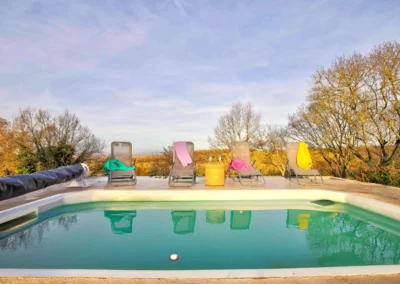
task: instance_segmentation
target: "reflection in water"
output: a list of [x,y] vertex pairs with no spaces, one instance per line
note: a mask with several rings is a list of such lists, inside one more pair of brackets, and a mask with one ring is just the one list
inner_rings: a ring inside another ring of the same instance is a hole
[[132,233],[132,227],[133,220],[136,216],[137,212],[136,210],[128,210],[120,211],[106,210],[105,209],[104,214],[105,217],[110,219],[111,223],[111,229],[114,234],[125,234]]
[[332,213],[328,214],[325,212],[317,212],[310,216],[307,237],[310,248],[316,251],[318,255],[318,262],[328,266],[333,263],[340,263],[343,265],[352,265],[352,263],[361,263],[378,265],[385,264],[400,264],[400,247],[399,236],[380,229],[373,226],[368,223],[353,218],[348,214],[336,214],[336,218],[332,218]]
[[250,228],[251,218],[251,211],[249,210],[232,210],[231,212],[230,229],[233,230],[247,230]]
[[173,230],[175,234],[184,234],[193,233],[194,231],[196,219],[196,211],[194,210],[176,210],[171,212],[173,223]]
[[308,228],[309,224],[310,217],[318,213],[319,214],[325,215],[329,217],[335,217],[339,214],[337,212],[331,213],[333,212],[322,212],[310,210],[309,210],[288,209],[287,212],[286,223],[286,227],[289,228],[300,228],[300,230],[304,230]]
[[206,210],[206,223],[211,224],[220,224],[225,222],[225,210]]
[[60,216],[55,219],[47,220],[38,224],[31,226],[8,237],[4,238],[0,240],[0,249],[4,251],[14,251],[19,248],[23,248],[27,249],[32,246],[36,243],[41,243],[43,236],[44,232],[48,232],[54,229],[58,230],[61,229],[65,230],[69,230],[72,225],[78,222],[77,215],[71,216]]

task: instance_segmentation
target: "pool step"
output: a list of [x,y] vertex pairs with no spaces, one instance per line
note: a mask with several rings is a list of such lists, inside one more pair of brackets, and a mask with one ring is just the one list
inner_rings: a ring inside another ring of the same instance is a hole
[[315,200],[310,203],[312,203],[322,206],[330,206],[335,204],[335,202],[331,200],[326,199],[323,199],[319,200]]
[[38,217],[38,210],[37,208],[28,212],[22,212],[22,214],[15,216],[14,215],[12,219],[7,219],[3,220],[0,224],[0,232],[4,232],[15,229],[28,224],[35,221]]

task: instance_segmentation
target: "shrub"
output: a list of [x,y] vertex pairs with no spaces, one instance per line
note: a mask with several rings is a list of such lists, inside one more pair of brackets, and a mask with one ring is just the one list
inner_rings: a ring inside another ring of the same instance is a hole
[[369,169],[361,168],[357,171],[351,172],[351,177],[359,181],[375,183],[393,186],[400,187],[400,170],[393,166],[386,167],[379,167],[375,169]]

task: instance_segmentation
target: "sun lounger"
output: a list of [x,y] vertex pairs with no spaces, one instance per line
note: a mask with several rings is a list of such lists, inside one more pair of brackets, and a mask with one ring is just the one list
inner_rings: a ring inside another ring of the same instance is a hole
[[105,174],[108,174],[108,182],[112,185],[118,184],[122,185],[122,182],[129,182],[129,185],[135,185],[137,181],[135,171],[135,167],[132,163],[132,144],[129,142],[111,142],[111,159],[107,161],[104,167]]
[[[231,163],[228,169],[229,172],[233,171],[232,177],[235,181],[235,174],[236,174],[241,185],[245,185],[245,179],[253,183],[254,181],[259,185],[265,185],[266,183],[264,177],[260,171],[253,166],[254,163],[251,162],[249,146],[247,142],[235,142],[231,144],[231,159],[232,157]],[[235,168],[235,164],[241,165]],[[246,184],[249,184],[248,181]]]
[[[324,182],[322,177],[318,170],[310,168],[311,169],[303,169],[298,166],[297,161],[297,154],[299,146],[299,142],[288,142],[287,145],[287,156],[288,160],[287,167],[287,174],[289,178],[290,181],[293,174],[295,176],[298,184],[303,185],[305,184],[300,183],[299,177],[303,177],[308,178],[311,176],[315,178],[309,180],[313,182],[313,184],[323,184]],[[319,176],[322,182],[318,182],[317,177]]]
[[175,142],[172,147],[173,151],[173,164],[170,171],[168,185],[172,187],[177,186],[192,186],[196,181],[196,167],[194,159],[194,144],[191,142]]

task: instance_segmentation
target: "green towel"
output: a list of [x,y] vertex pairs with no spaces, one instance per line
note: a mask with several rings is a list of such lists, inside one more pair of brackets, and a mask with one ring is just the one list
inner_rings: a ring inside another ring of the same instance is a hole
[[137,166],[128,167],[123,163],[120,161],[116,159],[110,159],[106,161],[106,162],[103,169],[106,175],[107,174],[108,174],[110,170],[115,171],[130,171],[135,169],[136,167]]

